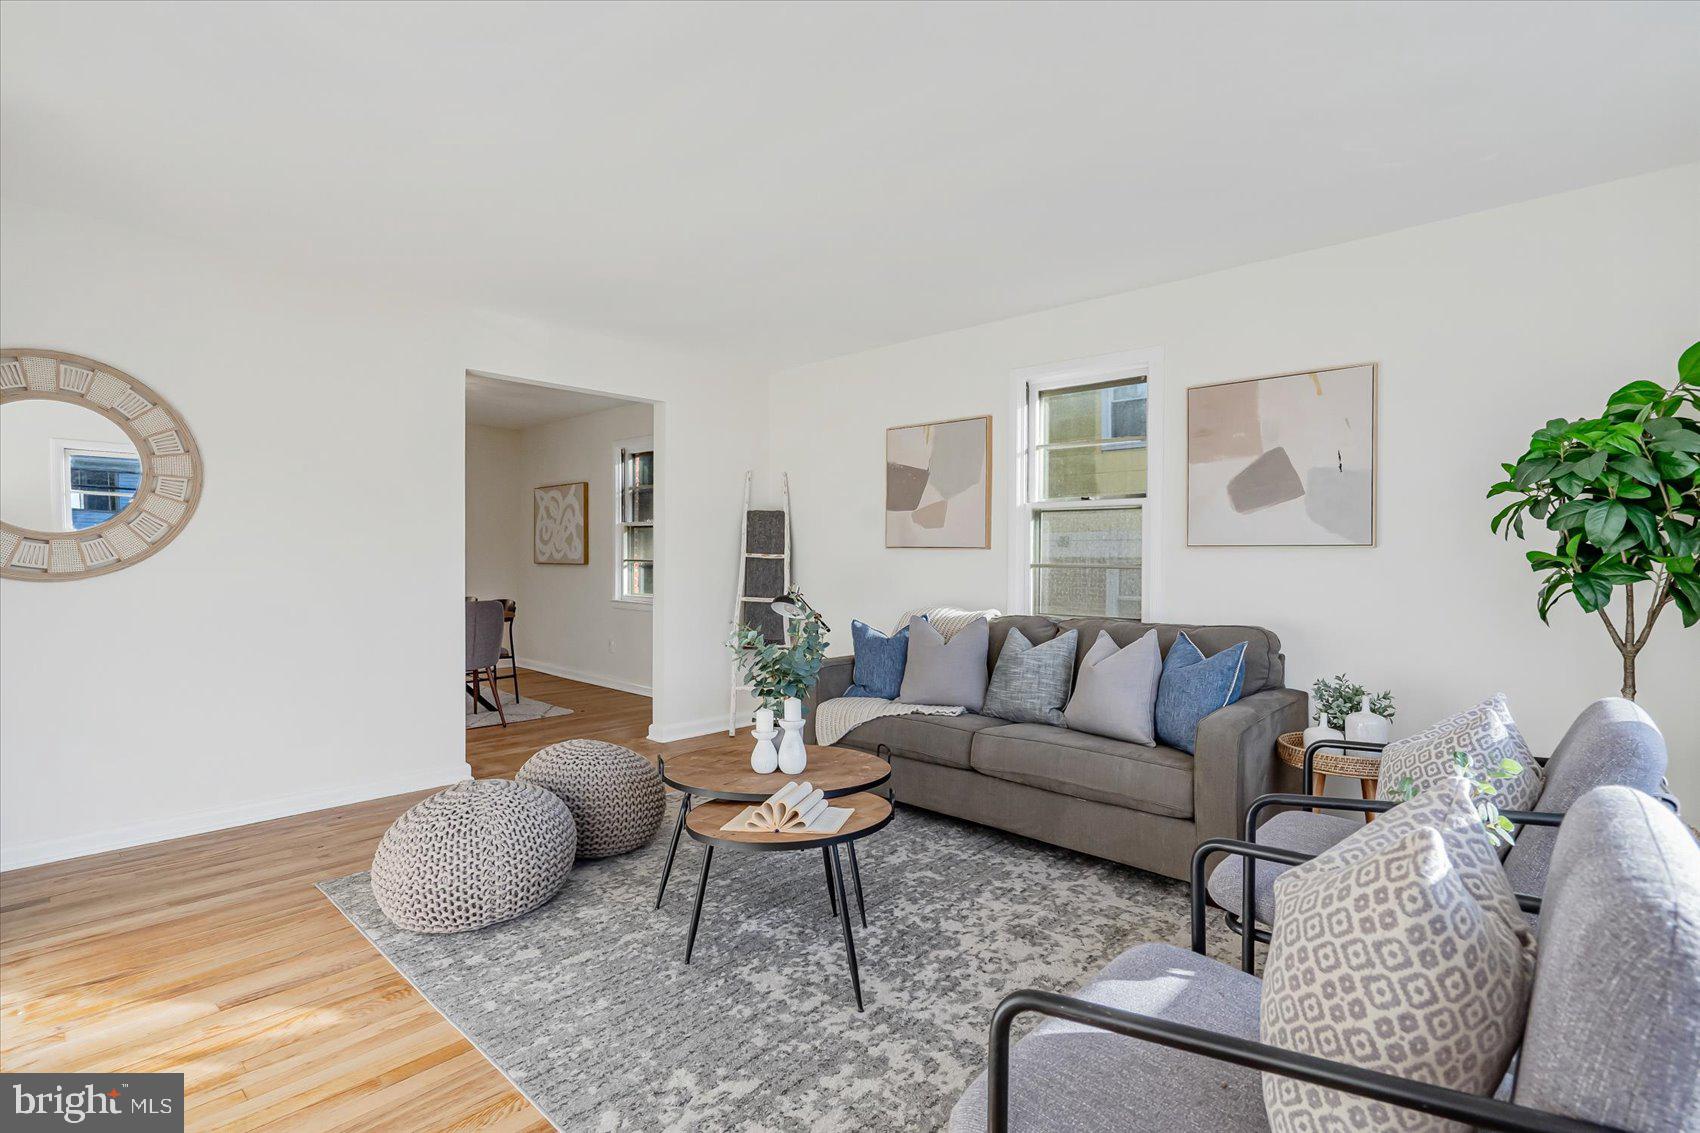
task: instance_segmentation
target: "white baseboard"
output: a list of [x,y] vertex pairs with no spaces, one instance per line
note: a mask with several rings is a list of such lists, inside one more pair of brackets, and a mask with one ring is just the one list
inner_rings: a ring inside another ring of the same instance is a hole
[[355,803],[439,787],[471,777],[470,765],[462,762],[386,777],[259,801],[209,809],[63,838],[41,840],[0,848],[0,870],[6,871],[184,837]]
[[669,724],[651,724],[646,737],[652,742],[667,743],[717,733],[724,733],[727,721],[726,715],[722,714],[688,721],[677,722]]
[[533,659],[519,658],[518,663],[521,668],[531,669],[566,679],[648,697],[653,695],[651,686],[614,677],[587,672]]

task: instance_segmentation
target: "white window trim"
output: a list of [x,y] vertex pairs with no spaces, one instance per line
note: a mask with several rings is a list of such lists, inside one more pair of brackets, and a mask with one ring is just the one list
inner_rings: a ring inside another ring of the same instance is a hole
[[1147,440],[1155,443],[1156,459],[1149,461],[1145,498],[1052,501],[1046,504],[1046,510],[1142,507],[1141,620],[1156,622],[1162,609],[1161,562],[1164,474],[1169,438],[1164,426],[1167,396],[1162,377],[1163,353],[1160,348],[1144,348],[1011,371],[1009,398],[1010,419],[1014,424],[1009,467],[1011,489],[1008,522],[1008,611],[1027,615],[1032,609],[1031,533],[1033,518],[1032,482],[1034,469],[1032,427],[1039,393],[1047,390],[1144,376],[1147,384]]
[[[612,449],[611,465],[613,472],[610,499],[612,580],[612,602],[616,607],[649,610],[653,608],[654,596],[630,596],[623,593],[623,524],[621,520],[621,487],[623,472],[621,455],[623,451],[656,451],[652,435],[624,439],[616,442]],[[658,453],[655,458],[655,478],[656,482],[654,519],[650,525],[659,539],[659,503],[661,471]]]
[[[109,455],[138,458],[135,447],[127,442],[49,438],[51,468],[50,479],[53,489],[61,531],[73,532],[69,464],[71,456],[80,454]],[[135,494],[138,498],[144,493],[139,486]]]

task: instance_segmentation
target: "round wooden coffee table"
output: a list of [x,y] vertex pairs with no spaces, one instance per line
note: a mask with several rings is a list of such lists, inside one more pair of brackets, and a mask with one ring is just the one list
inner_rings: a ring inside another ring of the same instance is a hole
[[[729,831],[721,829],[746,807],[742,801],[709,801],[691,807],[685,826],[691,838],[706,847],[685,947],[685,963],[690,964],[715,849],[760,853],[810,850],[820,848],[826,860],[830,895],[841,924],[852,987],[859,1012],[864,1008],[843,870],[837,848],[840,843],[846,844],[854,862],[854,841],[881,830],[892,820],[892,804],[880,795],[862,792],[838,796],[834,806],[851,808],[854,813],[832,834]],[[858,874],[855,884],[859,907],[863,904]],[[866,928],[865,909],[861,921]]]
[[[660,909],[676,853],[690,813],[697,799],[748,802],[763,802],[788,781],[808,781],[830,799],[870,790],[890,780],[890,765],[878,756],[846,748],[809,745],[807,749],[807,767],[795,777],[778,772],[759,774],[751,770],[748,752],[707,751],[661,758],[659,762],[663,782],[684,793],[659,885],[655,905]],[[853,845],[849,849],[852,873],[860,896],[859,869]]]

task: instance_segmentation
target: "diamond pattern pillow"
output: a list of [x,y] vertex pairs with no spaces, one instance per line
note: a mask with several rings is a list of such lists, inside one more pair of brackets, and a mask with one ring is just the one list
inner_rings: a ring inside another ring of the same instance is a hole
[[1512,718],[1504,694],[1496,694],[1477,705],[1442,720],[1414,735],[1389,744],[1381,756],[1378,796],[1388,800],[1403,779],[1409,777],[1419,791],[1459,773],[1453,755],[1460,750],[1467,756],[1473,773],[1479,779],[1507,758],[1516,760],[1524,769],[1515,779],[1499,782],[1496,802],[1502,810],[1527,810],[1538,800],[1543,785],[1540,770]]
[[1063,708],[1068,699],[1079,631],[1070,630],[1035,647],[1018,628],[1012,628],[1000,653],[986,691],[982,714],[1010,721],[1065,726]]
[[[1413,826],[1393,843],[1338,869],[1290,870],[1275,883],[1276,914],[1261,999],[1261,1039],[1281,1048],[1485,1096],[1499,1085],[1521,1038],[1534,973],[1527,941],[1473,898],[1449,855],[1440,830]],[[1266,1072],[1261,1084],[1272,1133],[1311,1133],[1322,1130],[1392,1129],[1428,1133],[1466,1133],[1461,1124]]]

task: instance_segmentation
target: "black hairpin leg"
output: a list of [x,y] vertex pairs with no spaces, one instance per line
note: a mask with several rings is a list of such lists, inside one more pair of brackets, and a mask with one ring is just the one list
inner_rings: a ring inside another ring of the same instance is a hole
[[849,860],[851,873],[857,898],[859,912],[862,928],[867,928],[863,890],[859,872],[859,867],[855,842],[851,841],[846,844]]
[[690,925],[685,953],[685,964],[690,962],[701,914],[713,853],[713,846],[706,846]]
[[824,847],[828,855],[828,862],[837,896],[837,906],[839,910],[852,986],[859,1012],[863,1010],[863,1003],[859,980],[859,975],[841,863],[838,857],[836,846]]
[[822,851],[829,902],[830,915],[837,916],[837,902],[834,892],[834,878],[832,852],[831,847],[823,846]]
[[691,797],[688,793],[681,796],[678,816],[667,853],[654,907],[660,909],[670,873],[685,825],[691,804]]

